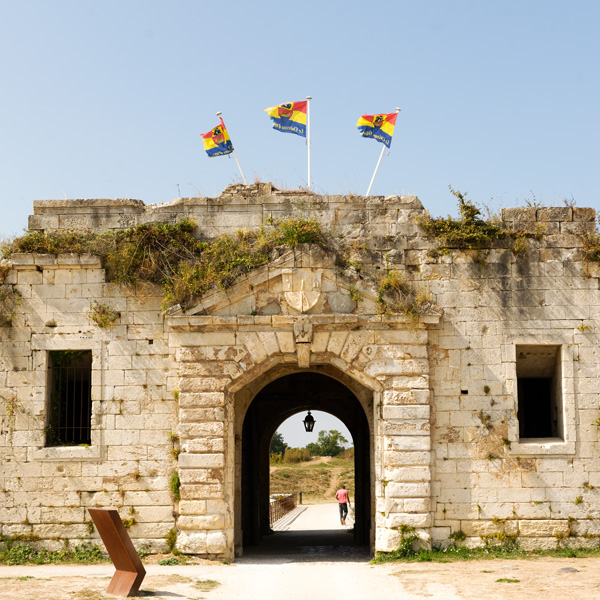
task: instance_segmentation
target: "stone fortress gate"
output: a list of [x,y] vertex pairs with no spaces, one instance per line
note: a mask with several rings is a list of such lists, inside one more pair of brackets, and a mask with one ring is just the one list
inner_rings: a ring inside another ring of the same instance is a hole
[[[517,540],[526,547],[544,547],[569,542],[597,545],[600,534],[599,358],[600,304],[597,263],[585,259],[582,234],[595,232],[595,211],[576,207],[503,209],[502,218],[506,229],[543,232],[527,238],[525,251],[502,238],[481,252],[451,248],[441,252],[415,219],[427,214],[417,197],[324,196],[275,190],[270,184],[228,187],[219,198],[181,198],[166,204],[146,206],[139,200],[36,201],[28,229],[42,233],[122,230],[150,223],[175,223],[190,217],[197,225],[194,235],[205,241],[295,218],[314,219],[346,248],[346,261],[313,243],[277,251],[268,263],[183,307],[162,308],[163,290],[157,285],[123,286],[111,281],[99,257],[87,254],[14,253],[2,263],[5,325],[0,331],[1,462],[0,525],[2,536],[34,534],[50,547],[61,539],[95,538],[86,508],[118,508],[136,544],[164,551],[169,530],[177,534],[177,548],[183,552],[230,560],[268,532],[269,446],[271,436],[288,416],[311,409],[325,410],[341,419],[351,431],[356,451],[356,542],[384,552],[397,548],[407,525],[416,529],[424,544],[447,544],[452,537],[472,545]],[[387,305],[382,280],[394,273],[423,300],[417,313]]]

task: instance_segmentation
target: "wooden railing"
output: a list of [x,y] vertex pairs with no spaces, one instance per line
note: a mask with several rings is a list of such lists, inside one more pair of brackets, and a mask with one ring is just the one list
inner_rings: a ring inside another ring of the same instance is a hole
[[302,504],[302,492],[295,492],[297,493],[282,495],[278,496],[270,502],[270,524],[271,526],[277,521],[293,510],[296,506],[297,503]]

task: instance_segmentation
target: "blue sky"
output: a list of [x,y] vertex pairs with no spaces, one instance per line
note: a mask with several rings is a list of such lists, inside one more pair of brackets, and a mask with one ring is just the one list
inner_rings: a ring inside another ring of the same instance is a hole
[[181,0],[0,0],[0,199],[3,215],[0,236],[19,234],[25,227],[35,199],[138,198],[147,203],[167,202],[179,196],[216,196],[239,176],[234,160],[227,157],[207,158],[199,135],[217,124],[215,113],[221,110],[247,180],[269,181],[288,190],[307,185],[305,140],[273,130],[263,108],[312,95],[312,170],[314,191],[325,194],[365,193],[382,146],[359,135],[354,125],[361,114],[401,110],[389,156],[385,155],[372,193],[417,195],[433,215],[456,214],[454,197],[448,191],[449,184],[495,210],[535,200],[546,205],[563,205],[565,200],[599,209],[600,83],[600,3],[594,0],[438,0],[373,2],[306,0],[301,3]]

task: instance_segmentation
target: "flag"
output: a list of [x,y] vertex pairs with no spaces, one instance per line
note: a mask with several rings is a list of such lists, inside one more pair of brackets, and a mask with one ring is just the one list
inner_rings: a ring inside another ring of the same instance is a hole
[[273,128],[279,131],[292,133],[306,138],[307,108],[307,101],[293,102],[278,105],[278,106],[267,108],[265,110],[273,122]]
[[390,147],[398,112],[388,114],[366,115],[362,115],[357,123],[357,127],[363,137],[370,137],[381,143],[385,144],[386,147]]
[[227,131],[222,120],[221,123],[206,133],[201,134],[204,144],[204,148],[210,158],[211,157],[225,155],[232,153],[234,149],[233,147]]

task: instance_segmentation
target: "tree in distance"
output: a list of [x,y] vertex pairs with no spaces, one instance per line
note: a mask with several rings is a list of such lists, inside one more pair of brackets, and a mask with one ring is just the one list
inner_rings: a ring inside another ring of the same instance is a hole
[[312,456],[329,456],[333,457],[337,456],[345,449],[343,445],[348,443],[345,437],[337,430],[328,430],[330,431],[321,430],[318,435],[317,442],[309,443],[307,447]]
[[288,446],[284,440],[283,435],[279,432],[275,432],[272,438],[270,446],[270,455],[276,454],[280,455],[282,459]]

